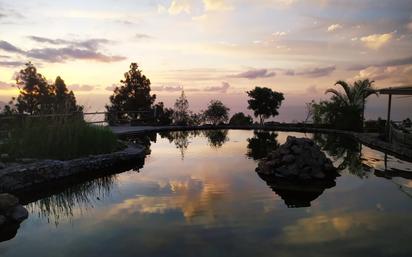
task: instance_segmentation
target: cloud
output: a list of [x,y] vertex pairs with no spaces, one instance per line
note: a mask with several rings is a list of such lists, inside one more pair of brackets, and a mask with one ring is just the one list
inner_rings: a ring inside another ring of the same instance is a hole
[[26,62],[18,61],[0,61],[0,67],[19,67],[24,65],[25,63]]
[[[41,43],[45,43],[63,47],[53,47],[37,48],[25,51],[5,41],[0,41],[0,49],[4,50],[4,51],[22,54],[28,57],[50,62],[64,62],[67,60],[81,59],[79,60],[92,60],[100,62],[114,62],[127,59],[122,56],[102,54],[99,50],[101,44],[106,44],[112,42],[108,40],[100,38],[96,38],[80,41],[76,41],[60,39],[52,39],[43,37],[29,36],[31,40]],[[6,62],[2,65],[18,65],[18,63],[8,63]]]
[[89,85],[85,85],[71,84],[73,85],[69,85],[68,88],[69,90],[78,91],[83,91],[88,92],[94,90],[95,86]]
[[229,10],[233,8],[232,6],[228,4],[225,0],[203,0],[203,3],[206,11],[216,11]]
[[401,66],[371,66],[361,70],[359,72],[354,78],[356,80],[361,79],[365,79],[367,78],[373,80],[384,80],[388,79],[394,83],[406,84],[410,85],[410,81],[412,81],[412,65],[405,65]]
[[272,36],[279,37],[286,36],[287,34],[287,32],[279,31],[277,32],[272,33]]
[[135,38],[141,40],[148,39],[152,39],[153,37],[147,34],[141,33],[137,33],[136,35],[135,33]]
[[206,92],[213,92],[226,93],[229,88],[230,88],[230,84],[226,82],[222,82],[222,85],[221,86],[217,86],[207,87],[203,90]]
[[192,9],[193,2],[189,0],[173,0],[170,5],[167,9],[167,12],[171,15],[179,15],[177,14],[185,13],[190,14]]
[[92,50],[75,48],[71,47],[65,48],[51,48],[33,49],[27,52],[27,56],[30,57],[50,62],[64,62],[67,60],[73,60],[77,59],[84,60],[92,60],[100,62],[113,62],[125,60],[126,58],[122,56],[112,56],[103,54]]
[[252,69],[254,70],[250,70],[234,75],[233,75],[230,77],[241,78],[253,79],[262,78],[273,77],[277,75],[275,74],[277,73],[268,71],[268,69]]
[[282,73],[286,76],[295,76],[295,72],[296,71],[292,70],[288,69],[290,70],[286,70]]
[[0,81],[0,89],[9,89],[13,87],[12,84],[11,84],[4,82]]
[[150,88],[154,91],[158,91],[173,92],[179,92],[183,90],[183,87],[181,86],[153,86]]
[[104,89],[107,91],[110,91],[111,92],[115,90],[115,88],[119,86],[120,85],[114,84],[110,85],[112,86],[108,86]]
[[6,41],[0,40],[0,49],[7,52],[16,53],[23,53],[25,52],[21,49],[13,45]]
[[318,68],[318,67],[310,69],[307,69],[299,72],[295,72],[296,75],[298,75],[310,77],[314,78],[317,77],[321,77],[330,75],[332,72],[336,70],[336,67],[334,66],[326,66],[328,67],[324,67]]
[[363,42],[368,48],[376,50],[382,47],[388,43],[393,39],[395,32],[390,32],[392,33],[380,34],[375,34],[363,37],[360,38],[361,42]]
[[330,25],[327,29],[328,32],[333,32],[343,28],[343,26],[339,24],[334,24]]

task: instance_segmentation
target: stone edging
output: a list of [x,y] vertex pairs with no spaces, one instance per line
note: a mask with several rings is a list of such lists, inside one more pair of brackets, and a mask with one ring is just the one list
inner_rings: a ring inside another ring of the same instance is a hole
[[21,164],[0,169],[0,192],[13,192],[37,186],[73,176],[88,175],[106,170],[112,169],[128,163],[135,163],[137,159],[141,159],[145,157],[146,149],[140,145],[129,145],[126,149],[113,153],[97,155],[65,161],[51,160],[43,160],[29,164]]

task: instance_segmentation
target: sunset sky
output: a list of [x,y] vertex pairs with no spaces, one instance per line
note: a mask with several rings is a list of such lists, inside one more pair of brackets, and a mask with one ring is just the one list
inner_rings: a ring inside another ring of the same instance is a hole
[[[81,104],[91,111],[101,110],[112,90],[119,82],[131,62],[137,62],[145,75],[151,79],[153,92],[170,107],[183,88],[188,95],[192,110],[204,109],[211,98],[220,99],[234,111],[246,111],[246,91],[256,86],[265,86],[284,93],[286,99],[278,119],[283,121],[300,120],[305,116],[304,103],[314,99],[325,98],[324,91],[340,79],[351,81],[366,78],[373,79],[377,88],[412,84],[412,2],[408,0],[216,0],[92,0],[86,1],[0,0],[0,101],[5,102],[17,94],[17,89],[12,87],[14,74],[22,68],[26,62],[32,61],[47,79],[54,80],[59,74],[75,92]],[[372,118],[385,115],[386,97],[370,98],[367,115]],[[406,118],[409,109],[412,105],[412,98],[396,98],[394,108],[397,119]]]

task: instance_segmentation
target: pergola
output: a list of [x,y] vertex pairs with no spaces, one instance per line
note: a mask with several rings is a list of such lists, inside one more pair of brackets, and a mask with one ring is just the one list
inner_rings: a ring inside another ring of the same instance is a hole
[[388,103],[387,116],[385,132],[387,138],[389,138],[390,127],[391,111],[392,99],[392,95],[412,95],[412,86],[400,86],[396,87],[392,87],[380,89],[375,90],[380,94],[387,95],[388,95]]

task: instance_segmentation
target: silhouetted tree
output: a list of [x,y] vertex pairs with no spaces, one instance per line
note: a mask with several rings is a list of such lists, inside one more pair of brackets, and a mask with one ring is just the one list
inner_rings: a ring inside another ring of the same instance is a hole
[[18,113],[31,115],[36,114],[57,114],[81,112],[84,108],[76,104],[76,99],[74,93],[68,90],[63,80],[58,76],[54,84],[48,84],[46,78],[39,73],[33,64],[29,62],[26,64],[26,68],[22,70],[17,74],[16,81],[17,86],[20,92],[18,97],[12,100],[6,109],[7,112],[12,113],[13,111],[13,100],[17,100],[15,106]]
[[39,73],[33,64],[29,62],[26,64],[26,68],[22,70],[17,74],[16,79],[16,83],[19,90],[19,95],[16,100],[16,107],[18,112],[22,114],[39,114],[52,113],[53,99],[53,88],[49,86],[45,77]]
[[112,96],[110,96],[110,105],[106,105],[106,108],[109,113],[113,113],[117,114],[108,118],[112,120],[117,119],[130,119],[143,118],[143,114],[133,113],[136,111],[152,112],[151,108],[156,98],[156,95],[151,95],[150,81],[138,68],[138,63],[130,63],[130,70],[124,74],[124,79],[120,81],[122,85],[115,88]]
[[234,114],[231,118],[229,122],[229,124],[234,125],[249,125],[253,124],[253,118],[249,115],[245,116],[245,114],[241,112]]
[[283,93],[281,93],[274,91],[269,88],[263,87],[254,87],[256,88],[250,91],[247,91],[247,93],[250,98],[248,101],[248,109],[254,110],[254,116],[259,117],[261,125],[265,121],[263,120],[273,116],[273,117],[279,114],[277,111],[281,104],[284,99]]
[[81,112],[83,109],[83,107],[76,104],[76,99],[73,92],[68,90],[64,81],[60,76],[58,76],[55,81],[54,88],[54,113],[66,113]]
[[343,104],[350,108],[356,108],[360,109],[361,119],[362,124],[364,120],[364,112],[366,100],[367,97],[373,94],[377,94],[373,87],[374,80],[373,82],[368,79],[364,80],[359,80],[355,82],[352,86],[346,82],[341,80],[336,82],[335,85],[341,86],[344,90],[344,94],[334,89],[329,89],[324,93],[331,93],[335,95]]
[[178,125],[188,125],[190,122],[189,103],[185,95],[183,89],[180,96],[176,101],[175,100],[173,117],[174,119],[174,123]]
[[204,111],[203,115],[206,122],[210,122],[214,125],[217,125],[221,123],[227,122],[228,118],[228,113],[230,109],[224,105],[221,101],[217,100],[211,100],[209,103],[208,108]]
[[248,149],[247,155],[255,160],[257,160],[266,157],[268,153],[274,150],[279,147],[279,143],[277,142],[277,138],[278,134],[274,132],[260,131],[254,131],[254,136],[251,138],[247,139],[248,143],[247,147]]
[[161,125],[169,125],[173,123],[174,110],[170,108],[165,108],[163,102],[159,102],[154,106],[156,115],[156,124]]

